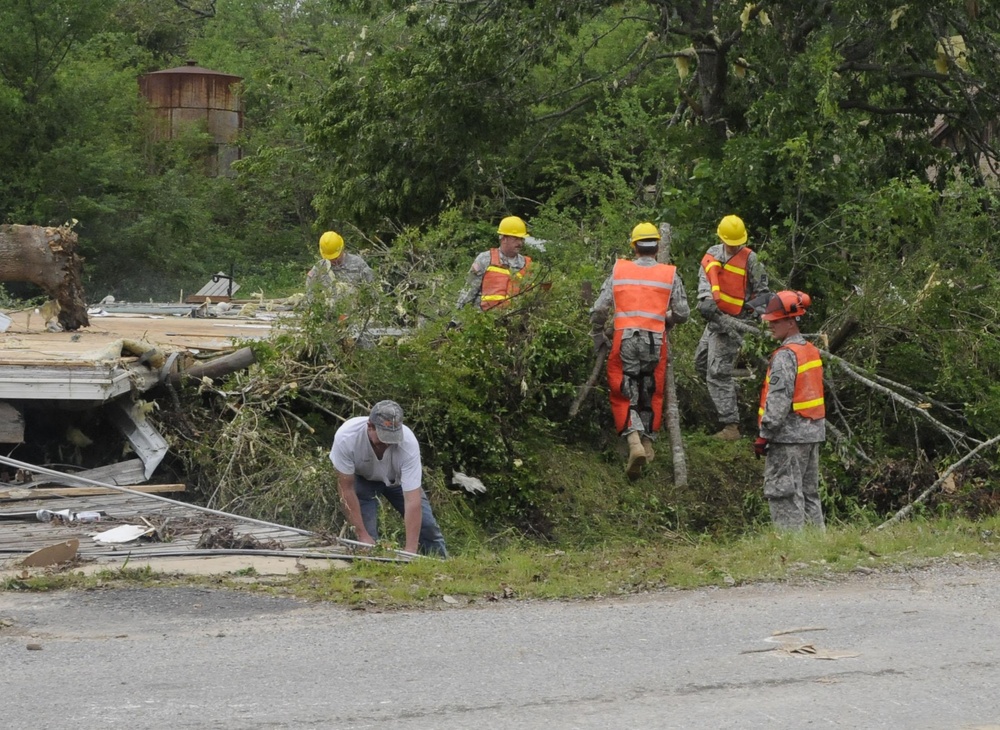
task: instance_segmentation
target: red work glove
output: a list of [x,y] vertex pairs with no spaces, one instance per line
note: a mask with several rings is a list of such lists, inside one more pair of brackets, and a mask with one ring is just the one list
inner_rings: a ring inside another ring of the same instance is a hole
[[766,455],[768,448],[768,440],[762,437],[757,437],[753,444],[753,450],[757,460]]

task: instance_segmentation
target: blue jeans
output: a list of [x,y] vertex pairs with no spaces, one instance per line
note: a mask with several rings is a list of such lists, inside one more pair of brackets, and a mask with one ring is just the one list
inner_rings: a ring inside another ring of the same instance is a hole
[[[401,486],[387,486],[381,482],[377,482],[355,475],[355,491],[359,501],[362,519],[366,530],[373,539],[378,540],[378,523],[379,495],[383,496],[401,516],[405,516],[404,498]],[[437,555],[443,557],[448,556],[443,535],[433,513],[425,492],[421,489],[421,525],[419,537],[419,548],[421,553]]]

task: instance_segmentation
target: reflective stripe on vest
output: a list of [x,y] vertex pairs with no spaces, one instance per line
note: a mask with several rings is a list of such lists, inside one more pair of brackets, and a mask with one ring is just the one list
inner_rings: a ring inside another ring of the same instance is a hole
[[[775,355],[783,349],[789,350],[795,355],[797,363],[796,377],[792,400],[792,410],[800,416],[813,420],[817,420],[825,417],[825,405],[823,383],[823,369],[821,356],[817,348],[811,344],[790,344],[780,346],[772,356],[772,362]],[[758,427],[763,417],[770,384],[771,367],[769,366],[762,390],[758,416]]]
[[724,263],[706,252],[701,263],[711,288],[713,298],[720,311],[732,315],[737,315],[741,313],[745,299],[747,284],[747,274],[746,267],[751,250],[745,246]]
[[498,247],[490,250],[491,257],[490,263],[484,274],[481,289],[480,306],[485,311],[497,306],[504,306],[509,299],[520,291],[520,283],[528,272],[531,261],[530,257],[525,256],[525,266],[517,272],[513,272],[507,267],[503,266],[500,260],[500,252]]
[[667,264],[657,264],[653,266],[641,266],[632,261],[621,259],[616,262],[612,275],[612,287],[615,310],[614,317],[614,330],[637,329],[655,332],[663,332],[669,305],[675,271],[675,267]]

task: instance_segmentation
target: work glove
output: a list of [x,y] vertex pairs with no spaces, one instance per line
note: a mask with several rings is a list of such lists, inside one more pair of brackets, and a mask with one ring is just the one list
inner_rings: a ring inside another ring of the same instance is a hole
[[593,343],[593,348],[595,354],[601,351],[602,348],[610,349],[610,341],[603,331],[593,332],[592,331],[591,336]]
[[762,437],[758,436],[753,443],[753,451],[758,461],[762,456],[766,456],[768,449],[768,440]]
[[485,493],[486,488],[482,481],[474,477],[470,477],[463,473],[457,471],[453,473],[453,483],[465,489],[468,493],[472,494]]

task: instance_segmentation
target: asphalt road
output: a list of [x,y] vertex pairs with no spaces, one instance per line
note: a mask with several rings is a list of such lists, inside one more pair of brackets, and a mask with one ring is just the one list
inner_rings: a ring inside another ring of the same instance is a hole
[[[394,729],[725,728],[1000,728],[1000,566],[938,566],[928,569],[793,586],[771,584],[572,603],[508,601],[432,611],[376,613],[210,589],[143,588],[46,594],[0,593],[0,654],[3,727],[87,730],[91,728],[389,728]],[[772,650],[795,635],[821,653],[857,656],[827,659]]]

